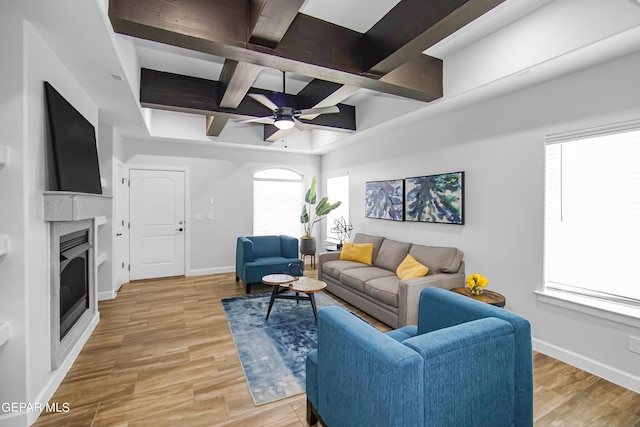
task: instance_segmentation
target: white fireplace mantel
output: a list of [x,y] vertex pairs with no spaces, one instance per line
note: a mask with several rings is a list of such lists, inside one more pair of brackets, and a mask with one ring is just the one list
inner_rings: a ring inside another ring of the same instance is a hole
[[57,221],[76,221],[110,215],[111,209],[112,196],[108,196],[95,194],[53,191],[46,191],[44,194],[44,220],[52,222]]
[[[95,232],[97,223],[102,221],[107,216],[111,216],[112,197],[103,195],[72,192],[47,191],[43,193],[44,203],[44,220],[50,223],[50,285],[51,367],[55,370],[64,365],[78,346],[83,346],[96,325],[99,318],[97,307],[96,256]],[[66,234],[83,230],[88,230],[88,263],[87,268],[88,274],[89,302],[88,307],[64,337],[60,338],[60,237]]]

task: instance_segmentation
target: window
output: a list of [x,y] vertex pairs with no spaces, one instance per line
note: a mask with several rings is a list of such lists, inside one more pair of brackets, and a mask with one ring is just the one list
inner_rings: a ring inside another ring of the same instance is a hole
[[349,224],[349,174],[344,174],[327,178],[327,193],[326,193],[330,203],[334,203],[338,201],[342,202],[338,208],[329,213],[326,219],[326,230],[327,240],[336,243],[340,242],[337,234],[332,232],[331,229],[333,227],[334,221],[342,216],[347,224]]
[[287,235],[298,237],[303,234],[303,230],[300,217],[304,196],[304,180],[302,175],[288,169],[272,168],[254,172],[253,187],[253,235]]
[[545,155],[545,237],[544,258],[545,289],[565,292],[632,306],[640,306],[640,289],[635,280],[635,266],[640,255],[640,124],[632,125],[627,124],[569,134],[547,137]]

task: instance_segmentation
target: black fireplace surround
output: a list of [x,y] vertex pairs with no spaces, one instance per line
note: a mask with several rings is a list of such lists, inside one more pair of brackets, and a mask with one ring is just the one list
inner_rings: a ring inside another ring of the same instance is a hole
[[89,307],[89,264],[88,260],[90,247],[89,240],[89,229],[79,231],[60,236],[60,341]]

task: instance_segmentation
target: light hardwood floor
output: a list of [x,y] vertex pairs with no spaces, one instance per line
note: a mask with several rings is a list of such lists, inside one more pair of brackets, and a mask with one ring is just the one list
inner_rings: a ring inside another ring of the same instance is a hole
[[[304,394],[261,406],[254,406],[234,345],[220,300],[227,297],[244,295],[244,287],[235,282],[235,275],[231,273],[208,276],[140,281],[124,285],[114,300],[100,302],[101,321],[51,400],[59,404],[68,403],[71,411],[64,413],[43,413],[34,426],[114,426],[123,427],[146,426],[249,426],[298,427],[305,426],[306,399]],[[534,356],[535,374],[535,426],[640,426],[640,395],[536,352]],[[384,331],[389,328],[359,312],[364,318]],[[251,293],[268,292],[270,288],[255,285]],[[312,269],[307,275],[316,275]]]

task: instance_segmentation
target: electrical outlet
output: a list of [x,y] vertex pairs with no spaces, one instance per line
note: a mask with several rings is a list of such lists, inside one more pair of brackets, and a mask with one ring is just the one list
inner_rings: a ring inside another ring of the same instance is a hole
[[640,338],[630,336],[629,350],[632,352],[640,354]]

